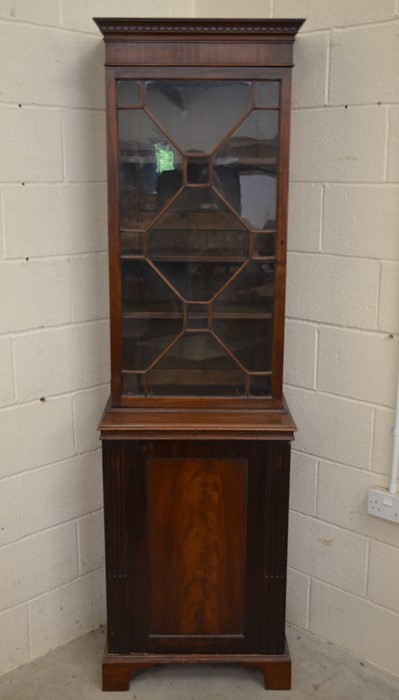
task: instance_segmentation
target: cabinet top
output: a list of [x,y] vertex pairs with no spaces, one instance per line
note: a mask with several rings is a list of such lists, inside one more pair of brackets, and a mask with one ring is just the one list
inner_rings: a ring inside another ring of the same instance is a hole
[[147,18],[107,18],[92,18],[104,36],[106,41],[139,35],[168,36],[195,36],[220,38],[224,36],[235,37],[261,37],[281,40],[285,41],[289,40],[293,41],[295,36],[305,20],[300,19],[185,19],[165,18],[161,19]]

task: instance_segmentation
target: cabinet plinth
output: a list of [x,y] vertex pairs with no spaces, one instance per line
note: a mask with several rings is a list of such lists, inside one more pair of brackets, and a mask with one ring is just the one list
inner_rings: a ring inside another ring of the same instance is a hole
[[107,18],[96,20],[106,43],[108,187],[111,330],[111,397],[100,423],[103,457],[108,639],[103,664],[103,690],[127,690],[131,676],[159,663],[235,663],[262,671],[267,688],[289,689],[291,664],[285,638],[285,609],[290,445],[296,429],[282,394],[290,99],[293,42],[302,20],[132,20]]

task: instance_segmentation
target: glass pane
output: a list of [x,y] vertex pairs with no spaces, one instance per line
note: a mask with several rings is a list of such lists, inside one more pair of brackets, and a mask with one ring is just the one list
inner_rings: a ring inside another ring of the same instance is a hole
[[207,187],[195,189],[186,188],[149,232],[149,256],[154,260],[164,257],[183,257],[187,260],[193,259],[218,258],[243,260],[247,254],[247,233],[238,220],[225,206],[219,198]]
[[185,334],[148,374],[150,394],[184,396],[190,395],[233,396],[245,394],[245,378],[244,374],[209,333]]
[[118,105],[138,105],[140,102],[140,83],[137,81],[127,80],[118,81]]
[[197,81],[151,81],[146,83],[146,104],[158,121],[172,137],[181,149],[187,152],[206,153],[212,151],[223,137],[245,113],[251,106],[251,83],[240,81]]
[[271,371],[272,349],[273,323],[271,319],[218,319],[213,320],[213,329],[215,333],[248,371]]
[[136,231],[121,231],[121,254],[144,255],[144,233]]
[[142,110],[124,110],[119,112],[120,168],[120,184],[121,188],[120,205],[121,228],[144,228],[153,220],[156,215],[178,191],[182,183],[182,156],[167,140],[165,136]]
[[253,255],[256,257],[275,256],[275,234],[253,234]]
[[122,365],[123,369],[134,370],[142,370],[147,368],[175,339],[182,329],[182,320],[171,318],[142,318],[124,318],[122,324]]
[[196,329],[200,328],[204,329],[208,327],[208,305],[193,304],[189,304],[187,308],[187,325],[188,329]]
[[250,115],[216,154],[214,161],[215,184],[225,196],[228,201],[252,229],[258,230],[275,228],[276,218],[276,184],[278,137],[278,111],[255,110]]
[[208,301],[221,289],[228,280],[239,268],[239,263],[209,262],[204,262],[200,260],[196,262],[157,262],[156,264],[161,272],[173,286],[186,300],[201,301]]
[[234,280],[216,299],[213,305],[213,309],[214,313],[225,314],[253,314],[256,318],[269,315],[273,313],[274,289],[274,264],[271,262],[253,262],[246,266],[245,268]]
[[189,158],[187,164],[187,182],[190,184],[198,184],[207,183],[209,180],[209,164],[208,159],[196,158]]
[[271,396],[272,391],[271,388],[271,381],[272,379],[270,375],[264,376],[252,376],[250,379],[250,396]]
[[141,374],[123,374],[123,394],[138,395],[144,395],[144,376]]
[[122,261],[122,308],[124,313],[152,312],[157,313],[176,313],[176,315],[182,314],[182,304],[180,300],[168,286],[146,261],[136,260],[126,261]]
[[257,106],[275,107],[279,107],[279,91],[280,85],[278,81],[260,81],[256,83],[255,94],[256,94],[255,101]]

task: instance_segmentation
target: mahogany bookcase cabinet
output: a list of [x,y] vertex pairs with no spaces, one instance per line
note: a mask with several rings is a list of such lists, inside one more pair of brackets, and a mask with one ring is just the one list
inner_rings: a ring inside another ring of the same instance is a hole
[[99,426],[103,443],[108,639],[103,665],[103,690],[127,690],[133,673],[161,663],[236,663],[262,671],[267,688],[290,688],[290,659],[285,639],[286,564],[290,445],[295,428],[282,393],[290,95],[293,42],[302,20],[165,20],[95,19],[106,43],[107,123],[112,392]]

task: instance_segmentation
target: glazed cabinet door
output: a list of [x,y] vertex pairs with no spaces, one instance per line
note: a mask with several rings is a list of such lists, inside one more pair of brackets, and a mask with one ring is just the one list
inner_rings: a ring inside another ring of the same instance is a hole
[[104,441],[104,459],[109,641],[109,652],[202,653],[283,652],[284,646],[286,539],[286,509],[282,506],[288,495],[289,443],[199,442],[170,442]]
[[281,385],[282,333],[279,321],[283,304],[285,260],[285,230],[283,205],[278,203],[277,194],[282,188],[286,170],[286,76],[278,72],[278,79],[117,79],[117,71],[110,74],[110,141],[113,145],[110,167],[111,211],[111,269],[115,279],[111,283],[113,334],[113,379],[119,384],[115,404],[133,407],[174,400],[188,406],[193,397],[222,406],[226,401],[245,408],[248,398],[261,404],[281,404]]

